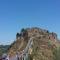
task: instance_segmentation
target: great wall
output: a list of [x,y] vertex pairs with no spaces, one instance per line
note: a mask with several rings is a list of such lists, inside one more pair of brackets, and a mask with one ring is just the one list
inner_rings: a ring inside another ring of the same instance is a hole
[[[20,59],[21,58],[23,60],[24,58],[24,60],[28,59],[29,56],[28,55],[32,56],[32,55],[35,56],[35,55],[32,54],[38,53],[37,54],[38,56],[43,52],[40,52],[41,49],[44,53],[45,54],[48,56],[49,56],[50,59],[53,59],[53,56],[52,55],[54,54],[50,53],[52,54],[50,58],[50,55],[48,55],[50,50],[51,52],[53,48],[54,50],[58,45],[58,39],[57,34],[52,32],[51,34],[48,30],[38,28],[34,27],[36,28],[28,28],[24,30],[23,28],[21,32],[22,33],[17,33],[16,36],[16,40],[14,44],[13,43],[9,49],[9,52],[8,53],[11,59],[9,60],[13,60],[17,57],[15,56],[18,55]],[[31,50],[31,45],[32,43],[31,43],[33,41],[33,46]],[[34,52],[32,51],[36,50],[37,47],[38,52]],[[35,57],[32,57],[32,59],[36,59],[37,57],[33,58]],[[45,49],[49,50],[45,52],[44,51]],[[42,58],[41,56],[39,59]],[[31,38],[34,37],[34,39]],[[48,54],[45,53],[49,52],[48,53]],[[39,49],[40,49],[40,50],[39,51]],[[32,52],[32,53],[31,54],[31,52]],[[19,54],[17,54],[17,53],[18,53]],[[13,57],[12,58],[12,56],[13,56]],[[14,56],[14,59],[13,58]],[[31,59],[30,58],[30,60],[31,60]]]

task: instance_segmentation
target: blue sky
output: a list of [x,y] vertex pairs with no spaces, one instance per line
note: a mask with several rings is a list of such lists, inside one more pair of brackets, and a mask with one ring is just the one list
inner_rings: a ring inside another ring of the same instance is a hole
[[34,26],[44,28],[49,30],[50,31],[56,32],[58,35],[59,38],[60,36],[60,1],[58,0],[0,0],[0,44],[10,44],[11,42],[15,40],[15,36],[17,32],[20,32],[21,28],[32,27],[36,27]]

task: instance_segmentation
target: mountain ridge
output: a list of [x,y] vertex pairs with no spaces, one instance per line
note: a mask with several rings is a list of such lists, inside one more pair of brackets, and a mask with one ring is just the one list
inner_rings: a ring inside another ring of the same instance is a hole
[[[21,32],[16,34],[16,40],[10,47],[8,51],[8,55],[9,53],[10,57],[16,55],[17,50],[19,52],[20,52],[24,50],[25,49],[29,39],[30,38],[34,37],[33,42],[33,48],[29,49],[31,53],[30,55],[31,59],[32,58],[32,60],[34,59],[37,60],[49,60],[47,59],[52,60],[54,60],[55,56],[54,58],[55,54],[54,56],[53,52],[56,48],[60,46],[60,44],[58,42],[57,34],[53,32],[51,33],[47,30],[35,27],[31,28],[22,29]],[[31,51],[32,51],[33,52],[31,52]],[[32,57],[31,57],[31,56],[32,56]]]

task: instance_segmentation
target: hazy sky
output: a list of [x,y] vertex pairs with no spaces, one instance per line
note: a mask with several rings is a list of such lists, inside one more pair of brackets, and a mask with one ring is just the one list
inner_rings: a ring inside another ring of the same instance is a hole
[[20,32],[21,28],[25,27],[23,28],[30,27],[36,27],[34,26],[44,28],[50,30],[48,31],[53,31],[57,33],[60,38],[60,1],[58,0],[0,0],[0,44],[9,44],[13,41],[15,40],[15,36],[17,32]]

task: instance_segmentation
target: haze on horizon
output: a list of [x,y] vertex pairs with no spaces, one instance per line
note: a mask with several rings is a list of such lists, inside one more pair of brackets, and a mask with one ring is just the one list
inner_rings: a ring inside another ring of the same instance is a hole
[[60,27],[59,29],[60,25],[60,1],[58,0],[29,0],[31,1],[25,0],[21,0],[23,1],[17,0],[0,0],[0,44],[5,44],[3,45],[8,44],[9,44],[13,42],[15,40],[15,36],[17,32],[20,32],[21,28],[34,27],[40,27],[48,30],[52,32],[56,32],[59,38],[60,36]]

